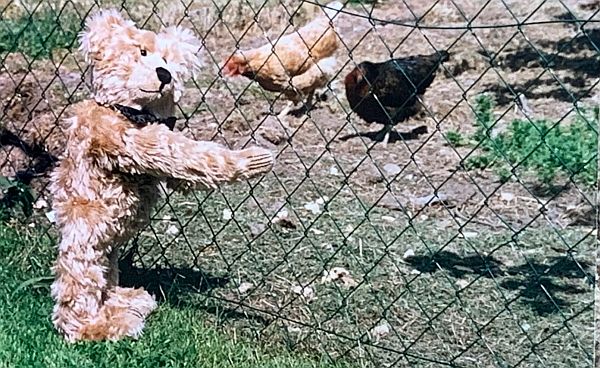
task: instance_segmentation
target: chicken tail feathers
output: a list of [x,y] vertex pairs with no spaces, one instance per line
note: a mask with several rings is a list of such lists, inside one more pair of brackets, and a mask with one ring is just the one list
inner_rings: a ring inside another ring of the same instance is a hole
[[343,7],[343,4],[339,1],[334,1],[329,3],[324,7],[324,10],[327,16],[331,21],[340,12]]

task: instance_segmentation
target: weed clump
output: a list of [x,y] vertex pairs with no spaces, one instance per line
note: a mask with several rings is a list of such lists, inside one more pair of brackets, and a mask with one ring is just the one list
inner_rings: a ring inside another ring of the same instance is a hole
[[[476,130],[470,138],[470,144],[476,148],[474,152],[463,164],[467,170],[493,168],[503,182],[509,180],[516,170],[522,169],[535,175],[542,185],[551,186],[561,173],[570,179],[593,187],[597,181],[598,119],[600,106],[592,109],[580,108],[576,110],[576,117],[570,122],[560,121],[556,122],[544,119],[514,119],[503,132],[494,132],[495,119],[493,115],[494,102],[488,95],[479,95],[475,101],[475,118]],[[455,136],[448,142],[457,141]]]

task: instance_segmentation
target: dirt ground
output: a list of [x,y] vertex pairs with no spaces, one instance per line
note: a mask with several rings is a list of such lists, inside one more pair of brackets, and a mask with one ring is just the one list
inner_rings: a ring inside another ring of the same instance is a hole
[[[598,1],[409,1],[348,5],[335,25],[343,44],[336,54],[340,68],[314,112],[299,118],[288,116],[283,124],[273,116],[286,102],[243,78],[225,79],[218,75],[219,65],[234,50],[264,44],[266,35],[274,39],[288,26],[291,14],[299,25],[321,10],[299,1],[233,2],[217,16],[214,8],[222,2],[192,2],[182,25],[192,26],[204,41],[204,66],[180,104],[182,117],[176,128],[197,139],[211,139],[237,148],[254,142],[277,151],[275,172],[250,184],[184,197],[172,196],[158,209],[151,227],[139,236],[133,259],[123,264],[133,283],[148,282],[171,303],[198,308],[201,317],[219,322],[230,334],[257,338],[264,345],[302,350],[327,358],[348,359],[360,366],[555,367],[590,366],[593,354],[593,274],[595,259],[594,189],[560,178],[562,189],[549,195],[540,193],[534,177],[519,168],[506,184],[491,170],[462,171],[460,163],[473,154],[473,147],[452,147],[444,136],[451,130],[467,135],[474,131],[473,98],[482,92],[494,97],[498,131],[525,113],[514,105],[522,93],[530,116],[568,123],[576,116],[573,107],[599,104],[600,27],[593,23],[585,24],[581,33],[578,23],[548,24],[543,22],[578,19],[600,21]],[[452,55],[425,95],[426,114],[396,127],[402,133],[425,125],[427,133],[405,139],[399,134],[386,147],[366,137],[340,138],[381,129],[367,125],[350,111],[344,94],[343,77],[359,62],[444,50]],[[52,60],[30,61],[23,55],[9,55],[0,72],[0,96],[4,105],[3,126],[17,132],[25,141],[46,142],[47,149],[57,156],[65,140],[55,122],[68,113],[68,105],[87,96],[83,62],[78,55],[58,50]],[[177,18],[182,10],[175,4],[146,17],[134,2],[128,9],[134,19],[150,28]],[[0,161],[1,174],[11,175],[29,159],[16,147],[2,147]],[[322,277],[337,266],[349,272],[340,276]],[[45,177],[34,183],[44,197]],[[507,25],[525,21],[538,24],[516,27]]]

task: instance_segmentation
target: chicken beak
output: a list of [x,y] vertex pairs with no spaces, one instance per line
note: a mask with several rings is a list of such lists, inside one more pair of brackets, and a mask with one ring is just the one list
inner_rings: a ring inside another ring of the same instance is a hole
[[241,75],[243,70],[243,66],[235,56],[236,55],[233,55],[226,61],[224,66],[223,67],[222,72],[223,76],[231,77],[234,76]]
[[229,77],[234,75],[234,73],[235,67],[234,69],[228,59],[228,61],[225,64],[222,69],[222,72],[223,76]]
[[356,81],[357,83],[361,83],[365,78],[365,73],[362,68],[359,68],[356,74]]

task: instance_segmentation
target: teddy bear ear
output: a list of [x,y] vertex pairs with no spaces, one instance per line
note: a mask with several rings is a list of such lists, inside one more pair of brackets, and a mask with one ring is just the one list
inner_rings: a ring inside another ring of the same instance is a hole
[[83,54],[87,62],[91,62],[99,57],[100,51],[105,47],[105,43],[110,42],[114,33],[123,28],[134,26],[132,21],[125,20],[119,12],[115,9],[108,9],[106,10],[101,10],[92,15],[86,20],[84,30],[79,34],[80,42],[80,50]]
[[157,40],[158,46],[170,61],[179,64],[193,73],[199,69],[200,65],[200,61],[199,52],[202,46],[202,45],[198,38],[188,29],[178,26],[171,26],[161,31],[157,36]]

